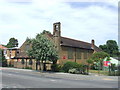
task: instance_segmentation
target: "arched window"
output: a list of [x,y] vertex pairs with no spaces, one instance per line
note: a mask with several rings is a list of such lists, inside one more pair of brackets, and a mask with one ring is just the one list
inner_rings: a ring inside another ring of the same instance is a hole
[[56,30],[58,31],[59,30],[59,26],[57,24],[56,26]]

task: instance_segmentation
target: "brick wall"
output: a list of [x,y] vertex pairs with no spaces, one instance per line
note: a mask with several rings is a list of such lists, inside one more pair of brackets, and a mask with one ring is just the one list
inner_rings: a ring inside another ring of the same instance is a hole
[[[34,59],[32,59],[32,65],[29,64],[29,60],[31,59],[26,59],[28,60],[24,59],[24,64],[22,64],[22,59],[11,59],[14,61],[14,65],[13,63],[14,67],[19,68],[32,68],[32,70],[36,70],[36,60]],[[51,64],[46,64],[46,68],[47,70],[51,70]],[[39,71],[40,69],[40,65],[39,64],[37,68],[38,68]],[[49,61],[46,62],[51,63]],[[26,61],[27,61],[27,62],[26,63]]]
[[[65,63],[67,61],[71,61],[79,63],[86,63],[86,60],[92,55],[93,51],[84,49],[80,49],[81,57],[82,58],[78,59],[76,54],[78,53],[77,50],[79,48],[66,47],[62,46],[60,51],[58,63],[61,64]],[[73,51],[73,58],[71,59],[68,58],[68,50],[69,50],[72,49]],[[87,58],[84,57],[85,53],[87,54]]]

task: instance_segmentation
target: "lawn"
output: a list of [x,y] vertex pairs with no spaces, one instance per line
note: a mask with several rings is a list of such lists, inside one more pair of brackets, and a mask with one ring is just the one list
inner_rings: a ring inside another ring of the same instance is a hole
[[108,75],[110,73],[108,71],[98,70],[89,70],[90,73],[94,73],[102,75]]
[[100,71],[96,70],[89,70],[90,73],[95,73],[101,75],[114,76],[120,76],[120,71],[116,71],[115,73],[115,71],[111,71],[109,74],[109,71],[105,71],[101,70]]

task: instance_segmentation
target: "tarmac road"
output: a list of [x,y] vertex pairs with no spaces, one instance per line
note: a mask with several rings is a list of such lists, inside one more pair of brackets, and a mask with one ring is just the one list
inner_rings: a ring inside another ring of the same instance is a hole
[[11,68],[1,68],[0,71],[2,74],[2,82],[0,80],[0,85],[2,84],[2,88],[118,88],[118,77],[114,76],[105,76],[89,75],[78,75],[62,73],[49,73],[45,72],[41,73],[33,70],[17,69]]

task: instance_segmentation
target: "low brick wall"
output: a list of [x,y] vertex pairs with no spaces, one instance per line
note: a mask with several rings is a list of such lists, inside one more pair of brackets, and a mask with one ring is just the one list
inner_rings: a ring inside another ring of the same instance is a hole
[[[9,59],[7,61],[8,66],[10,66],[10,63],[13,67],[23,69],[21,68],[25,69],[29,69],[36,70],[36,60],[34,59],[32,59],[32,64],[29,63],[30,59],[23,59],[24,60],[22,61],[22,59]],[[46,68],[47,70],[51,70],[51,65],[49,61],[47,63],[49,64],[46,64]],[[37,65],[37,70],[40,70],[40,65]],[[21,63],[23,62],[24,62],[25,63]]]

